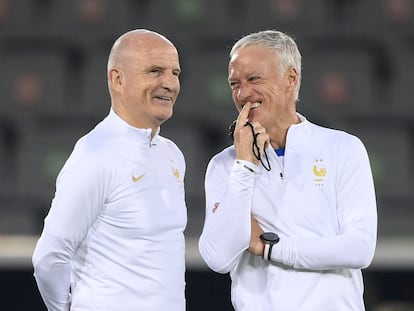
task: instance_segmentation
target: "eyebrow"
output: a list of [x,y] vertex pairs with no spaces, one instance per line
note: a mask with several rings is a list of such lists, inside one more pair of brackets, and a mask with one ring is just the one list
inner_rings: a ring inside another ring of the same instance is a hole
[[[162,66],[153,64],[153,65],[148,66],[146,70],[149,71],[156,69],[159,70],[163,71],[167,70],[167,68]],[[176,72],[181,73],[181,69],[179,68],[174,68],[176,69],[172,69],[172,71]]]

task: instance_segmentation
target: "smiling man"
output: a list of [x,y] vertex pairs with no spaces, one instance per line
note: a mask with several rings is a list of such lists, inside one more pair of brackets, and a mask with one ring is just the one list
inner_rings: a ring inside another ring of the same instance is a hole
[[301,79],[301,55],[294,40],[283,32],[268,30],[247,35],[236,42],[230,53],[228,81],[232,90],[232,97],[239,114],[233,134],[234,144],[213,157],[208,165],[205,184],[206,196],[206,213],[204,227],[199,243],[200,253],[210,268],[218,273],[230,273],[232,284],[231,299],[236,311],[260,310],[265,311],[283,310],[308,311],[334,310],[339,311],[364,311],[362,269],[369,265],[373,257],[376,245],[377,223],[376,201],[373,180],[367,153],[363,144],[358,138],[347,133],[322,127],[312,123],[296,111]]
[[180,90],[179,74],[180,68],[177,49],[167,38],[155,32],[140,29],[128,32],[120,37],[113,45],[108,59],[108,83],[112,104],[109,115],[91,131],[77,142],[72,153],[62,169],[57,179],[55,196],[33,255],[34,274],[42,297],[49,311],[115,311],[128,311],[145,310],[152,311],[185,311],[185,249],[183,232],[187,221],[184,187],[185,161],[182,153],[172,141],[159,135],[160,126],[172,116],[175,103]]

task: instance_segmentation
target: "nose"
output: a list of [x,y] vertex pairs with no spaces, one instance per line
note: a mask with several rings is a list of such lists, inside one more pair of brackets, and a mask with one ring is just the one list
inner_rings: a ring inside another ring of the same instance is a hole
[[175,92],[179,92],[180,88],[180,83],[178,75],[177,75],[173,73],[167,73],[163,76],[162,83],[162,87],[167,90],[170,91]]
[[249,101],[253,93],[252,88],[247,84],[243,83],[242,82],[237,90],[236,95],[237,100],[245,102]]

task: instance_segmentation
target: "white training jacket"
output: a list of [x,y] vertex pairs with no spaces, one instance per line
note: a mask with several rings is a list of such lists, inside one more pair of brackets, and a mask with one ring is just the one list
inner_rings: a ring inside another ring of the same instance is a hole
[[[209,267],[220,274],[230,272],[232,282],[232,303],[237,311],[253,310],[268,311],[364,311],[362,269],[368,266],[373,258],[376,245],[377,223],[376,200],[372,175],[366,149],[358,138],[347,133],[314,125],[298,114],[301,123],[291,126],[288,131],[283,167],[272,147],[267,148],[271,168],[270,172],[247,161],[235,161],[236,154],[233,145],[212,158],[206,171],[206,218],[199,244],[200,253]],[[248,252],[251,230],[251,214],[256,218],[263,230],[277,233],[281,241],[273,247],[272,263]],[[257,171],[252,172],[244,166]]]
[[42,297],[49,311],[71,310],[76,311],[163,311],[168,310],[185,311],[185,248],[183,232],[187,221],[187,213],[184,195],[185,162],[182,153],[172,141],[157,135],[151,140],[151,130],[133,128],[120,119],[112,109],[108,116],[88,134],[79,140],[57,179],[57,189],[48,215],[45,220],[44,228],[33,255],[34,274]]

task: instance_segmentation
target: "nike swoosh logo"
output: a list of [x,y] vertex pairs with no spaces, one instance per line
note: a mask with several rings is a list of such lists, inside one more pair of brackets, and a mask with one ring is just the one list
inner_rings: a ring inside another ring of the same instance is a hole
[[145,173],[141,175],[137,177],[136,178],[133,174],[132,177],[132,181],[135,183],[141,180],[145,175]]

